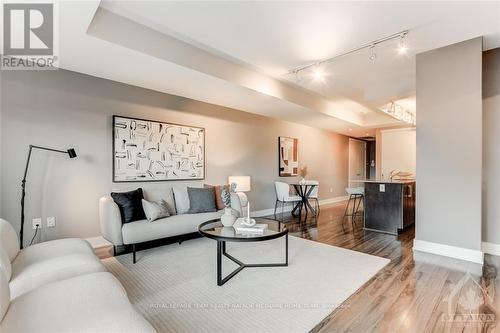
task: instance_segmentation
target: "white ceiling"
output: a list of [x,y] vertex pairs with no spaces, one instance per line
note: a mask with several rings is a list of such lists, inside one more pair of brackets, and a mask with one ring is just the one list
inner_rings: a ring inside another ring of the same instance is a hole
[[[214,2],[124,1],[102,1],[98,12],[99,1],[61,3],[61,67],[123,82],[243,110],[329,129],[348,134],[362,136],[373,133],[373,128],[399,124],[376,109],[391,100],[411,101],[406,105],[414,107],[415,83],[415,54],[424,51],[483,35],[485,50],[500,46],[500,2]],[[377,61],[368,61],[368,51],[363,51],[338,59],[324,69],[329,75],[324,83],[313,82],[305,72],[297,82],[295,76],[285,75],[290,69],[336,55],[358,46],[409,28],[408,44],[410,49],[406,56],[398,55],[395,51],[397,40],[376,47]],[[130,32],[121,37],[124,29]]]

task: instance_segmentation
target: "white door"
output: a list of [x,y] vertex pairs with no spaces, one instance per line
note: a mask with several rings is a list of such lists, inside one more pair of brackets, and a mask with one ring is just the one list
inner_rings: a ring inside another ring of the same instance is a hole
[[356,187],[363,186],[363,184],[355,181],[358,180],[365,180],[366,176],[366,142],[364,141],[353,139],[349,139],[349,187]]

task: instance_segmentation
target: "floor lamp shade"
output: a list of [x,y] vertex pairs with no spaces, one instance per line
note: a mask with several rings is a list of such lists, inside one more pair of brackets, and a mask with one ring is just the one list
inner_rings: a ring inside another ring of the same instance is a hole
[[74,148],[71,148],[67,150],[67,152],[70,158],[76,158],[77,156],[76,152]]

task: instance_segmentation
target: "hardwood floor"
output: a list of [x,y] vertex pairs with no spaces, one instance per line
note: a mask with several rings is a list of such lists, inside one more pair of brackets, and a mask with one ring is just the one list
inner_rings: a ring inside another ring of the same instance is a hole
[[[390,263],[313,329],[312,333],[337,332],[500,332],[498,321],[500,313],[500,281],[497,273],[500,266],[500,257],[486,256],[482,274],[468,274],[464,269],[470,268],[467,263],[436,256],[431,256],[425,260],[414,260],[412,249],[414,230],[410,229],[397,236],[362,230],[362,217],[358,218],[353,230],[350,218],[342,224],[345,202],[333,205],[323,206],[317,219],[309,215],[307,221],[300,222],[289,214],[282,217],[291,235],[390,259]],[[112,256],[112,247],[99,249],[98,254],[103,258]],[[164,240],[147,245],[143,248],[159,246],[170,243]]]
[[304,222],[290,216],[282,216],[287,224],[290,234],[328,244],[387,258],[391,260],[389,264],[316,327],[312,332],[500,332],[498,321],[499,301],[497,272],[500,261],[499,257],[487,256],[482,275],[470,274],[459,268],[468,268],[467,263],[431,255],[426,261],[414,260],[412,249],[414,230],[410,229],[396,236],[362,230],[362,217],[358,219],[353,231],[350,219],[344,222],[344,229],[341,224],[345,203],[335,205],[323,206],[317,220],[311,216]]

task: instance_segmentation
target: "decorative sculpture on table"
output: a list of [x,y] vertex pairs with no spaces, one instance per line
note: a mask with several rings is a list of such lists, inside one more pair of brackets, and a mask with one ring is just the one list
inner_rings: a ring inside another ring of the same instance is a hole
[[234,183],[230,185],[229,189],[228,186],[224,186],[224,187],[221,193],[221,197],[223,202],[225,206],[224,213],[221,217],[221,223],[222,223],[224,227],[231,227],[235,222],[237,218],[236,213],[230,206],[231,206],[231,192],[235,192],[234,191],[236,187],[236,183],[235,185]]
[[251,189],[251,176],[228,176],[228,182],[233,190],[238,196],[240,200],[241,204],[242,214],[245,209],[247,212],[245,218],[241,219],[241,223],[248,226],[252,226],[255,225],[255,220],[250,218],[250,204],[248,198],[244,192],[249,192]]
[[306,178],[308,174],[308,167],[306,166],[304,166],[299,169],[299,174],[301,178],[301,180],[299,182],[300,185],[305,185],[307,181],[306,181],[305,177]]

